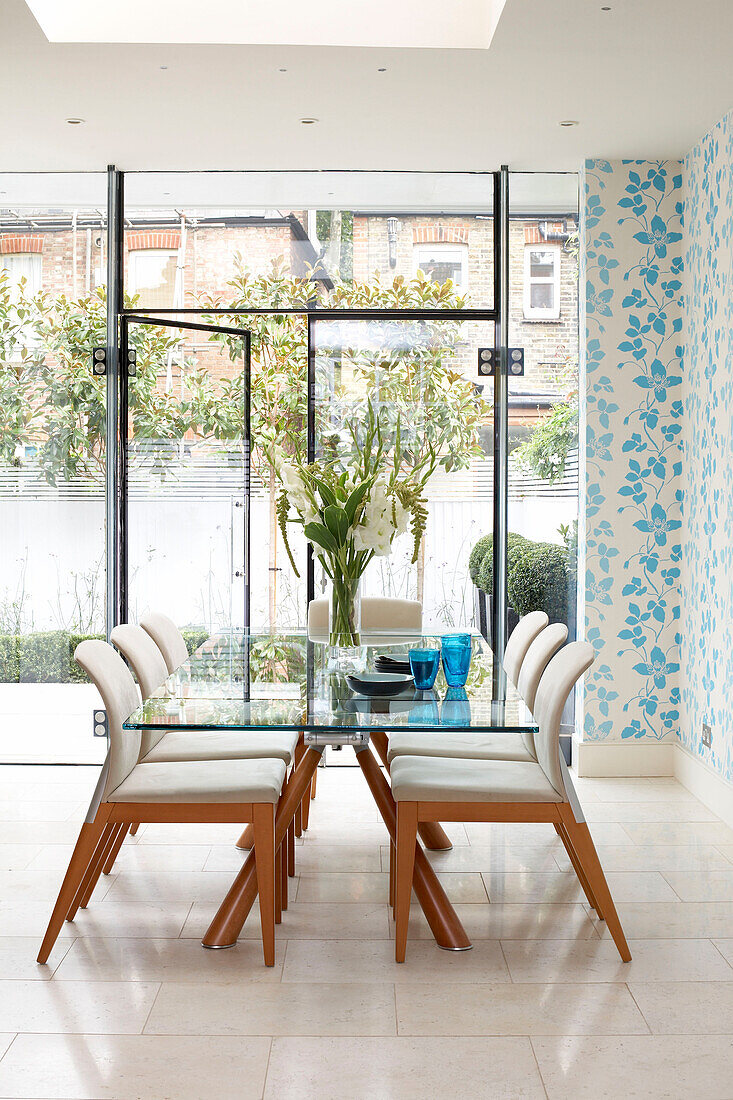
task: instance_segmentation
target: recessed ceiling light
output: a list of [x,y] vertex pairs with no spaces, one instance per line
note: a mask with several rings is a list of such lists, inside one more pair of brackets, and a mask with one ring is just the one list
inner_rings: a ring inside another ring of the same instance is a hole
[[579,125],[578,120],[563,120],[558,123],[562,127],[573,127]]
[[283,67],[278,69],[279,72],[284,73],[288,71],[287,68]]
[[609,12],[613,9],[609,6],[602,6],[600,10],[604,12]]
[[161,71],[166,71],[168,68],[168,66],[166,65],[161,65],[160,68]]
[[65,120],[67,124],[72,125],[78,125],[83,124],[85,120],[79,117],[70,117]]
[[304,117],[299,120],[301,124],[306,125],[312,125],[318,123],[319,119],[312,117]]
[[386,67],[381,67],[376,70],[381,73],[382,73],[387,71]]

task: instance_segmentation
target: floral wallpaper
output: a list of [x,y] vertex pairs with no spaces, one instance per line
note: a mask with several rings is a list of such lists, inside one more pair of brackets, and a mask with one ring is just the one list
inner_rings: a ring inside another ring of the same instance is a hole
[[598,652],[598,659],[586,679],[584,731],[585,740],[661,740],[675,737],[679,729],[680,611],[682,467],[682,330],[683,214],[682,165],[678,162],[588,160],[584,168],[584,200],[581,227],[584,265],[585,361],[581,385],[585,390],[585,446],[581,520],[585,525],[585,633]]
[[[730,702],[733,683],[733,115],[732,111],[690,151],[685,161],[686,281],[686,365],[684,385],[684,478],[685,484],[682,605],[683,609],[681,744],[733,783],[733,709]],[[711,748],[703,746],[701,737],[703,721],[712,727]]]

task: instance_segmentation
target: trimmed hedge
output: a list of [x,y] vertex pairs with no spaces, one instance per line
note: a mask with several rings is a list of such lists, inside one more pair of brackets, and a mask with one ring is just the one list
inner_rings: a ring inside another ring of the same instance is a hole
[[[89,683],[87,675],[75,661],[73,655],[76,648],[81,641],[89,639],[104,639],[104,634],[89,634],[73,633],[59,630],[19,635],[0,634],[0,683]],[[196,630],[182,630],[189,654],[193,653],[209,636],[208,631]]]
[[[570,578],[567,552],[565,548],[554,544],[533,542],[520,535],[508,533],[507,571],[507,591],[508,601],[520,617],[534,610],[544,610],[552,622],[569,623],[569,598]],[[490,595],[493,590],[493,537],[489,534],[478,541],[472,552],[473,566],[483,550],[483,557],[477,569],[474,582],[479,589]]]

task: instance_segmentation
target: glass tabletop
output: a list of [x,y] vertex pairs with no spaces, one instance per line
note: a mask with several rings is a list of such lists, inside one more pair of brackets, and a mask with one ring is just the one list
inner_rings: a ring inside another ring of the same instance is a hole
[[[329,671],[329,649],[325,639],[310,638],[304,633],[262,634],[224,633],[211,636],[123,725],[136,730],[177,729],[248,731],[302,731],[307,735],[332,735],[348,741],[362,741],[370,729],[386,730],[504,732],[533,731],[536,727],[520,696],[509,684],[505,700],[493,698],[493,653],[481,635],[472,636],[472,659],[465,688],[448,688],[441,668],[432,691],[419,691],[411,683],[395,697],[370,697],[353,690],[346,673]],[[410,648],[440,647],[440,636],[381,631],[373,634],[362,634],[367,670],[374,670],[377,656],[406,660]]]

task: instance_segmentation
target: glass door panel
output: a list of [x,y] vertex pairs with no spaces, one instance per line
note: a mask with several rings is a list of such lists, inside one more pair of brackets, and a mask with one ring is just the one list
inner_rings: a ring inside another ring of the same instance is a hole
[[[363,426],[370,414],[378,417],[383,432],[386,462],[397,464],[400,478],[409,478],[415,470],[430,475],[425,486],[426,516],[424,531],[417,543],[410,532],[393,539],[391,554],[372,558],[362,584],[363,594],[419,599],[423,604],[424,626],[438,631],[477,624],[474,588],[469,575],[470,552],[480,537],[491,533],[493,478],[491,389],[478,374],[479,349],[493,347],[494,324],[484,321],[426,318],[418,320],[312,320],[315,398],[313,414],[315,455],[347,468],[358,457],[363,441]],[[325,580],[316,568],[316,595],[324,589]]]
[[128,381],[128,422],[125,452],[123,546],[126,551],[127,618],[136,622],[149,608],[165,612],[184,630],[191,645],[199,644],[208,633],[224,629],[244,630],[250,623],[250,344],[247,329],[154,318],[123,318],[123,359],[133,363]]

